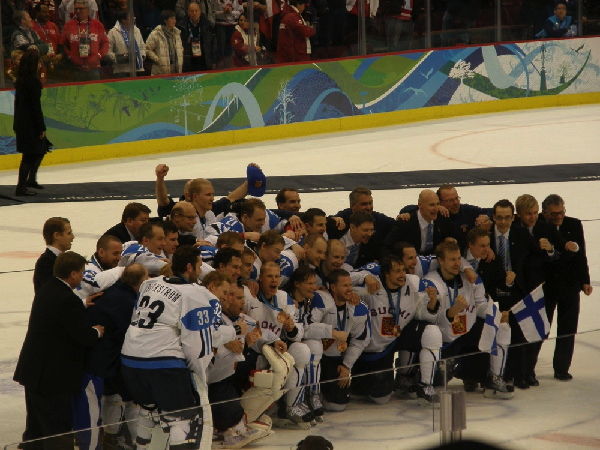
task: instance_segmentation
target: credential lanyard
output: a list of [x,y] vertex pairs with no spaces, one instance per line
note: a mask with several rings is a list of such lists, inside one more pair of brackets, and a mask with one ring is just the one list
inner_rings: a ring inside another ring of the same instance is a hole
[[451,306],[454,306],[454,304],[458,295],[459,288],[458,285],[458,281],[456,277],[453,282],[453,294],[449,286],[446,284],[448,292],[449,301]]

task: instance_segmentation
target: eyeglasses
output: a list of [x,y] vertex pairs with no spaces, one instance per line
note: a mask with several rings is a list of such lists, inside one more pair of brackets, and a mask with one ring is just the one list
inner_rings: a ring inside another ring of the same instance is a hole
[[549,211],[549,216],[553,217],[554,218],[561,217],[565,215],[566,214],[566,210],[564,208],[562,211],[550,212]]

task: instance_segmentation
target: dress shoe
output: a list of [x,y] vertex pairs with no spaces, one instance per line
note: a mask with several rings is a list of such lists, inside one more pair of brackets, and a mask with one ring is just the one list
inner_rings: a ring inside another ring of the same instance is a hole
[[527,381],[530,386],[535,386],[533,387],[539,386],[539,382],[536,377],[535,374],[534,375],[530,375],[527,379]]
[[527,380],[521,379],[515,379],[514,386],[520,389],[529,389],[530,386]]
[[29,190],[27,188],[23,187],[20,187],[16,189],[15,194],[17,196],[33,196],[37,195],[37,193]]
[[37,189],[44,189],[44,186],[39,184],[38,182],[28,182],[26,185],[26,187]]
[[554,374],[554,378],[561,381],[570,381],[573,377],[570,373],[566,372],[555,372]]

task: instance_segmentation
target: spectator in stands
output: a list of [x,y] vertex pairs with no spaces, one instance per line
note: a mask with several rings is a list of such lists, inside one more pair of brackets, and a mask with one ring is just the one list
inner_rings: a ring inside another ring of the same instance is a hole
[[28,48],[21,58],[16,72],[13,129],[16,135],[17,152],[22,153],[15,195],[20,196],[34,196],[36,192],[29,191],[28,188],[42,189],[43,187],[37,183],[37,172],[45,154],[48,150],[45,122],[41,105],[42,82],[39,75],[39,54],[36,48]]
[[111,235],[116,237],[123,243],[136,240],[141,226],[149,221],[150,210],[146,205],[135,202],[127,204],[123,211],[121,223],[114,226],[104,233],[106,235]]
[[147,56],[152,62],[151,74],[154,75],[174,73],[181,73],[183,66],[183,47],[181,39],[181,31],[175,27],[176,21],[175,13],[171,10],[164,10],[161,12],[162,24],[157,26],[150,34],[146,42],[146,52]]
[[[249,34],[250,24],[245,14],[241,14],[239,18],[233,34],[231,38],[231,45],[233,49],[233,62],[234,66],[239,67],[247,66],[250,64],[248,55],[250,46],[250,38]],[[265,49],[260,44],[260,34],[257,26],[255,27],[254,36],[254,45],[257,61],[262,61]]]
[[[58,19],[59,23],[66,24],[77,16],[76,5],[74,5],[82,0],[63,0],[60,4],[58,11]],[[98,6],[95,0],[83,0],[88,9],[88,13],[89,17],[93,19],[98,20]]]
[[177,0],[176,3],[175,10],[177,18],[177,25],[181,27],[185,24],[187,11],[189,4],[195,2],[199,4],[201,9],[201,15],[205,17],[208,21],[210,23],[211,29],[214,29],[215,23],[216,22],[215,15],[215,6],[213,0]]
[[36,8],[36,19],[33,25],[33,29],[44,43],[48,44],[47,56],[55,61],[63,56],[59,54],[59,47],[61,44],[61,32],[57,25],[51,19],[51,13],[47,4],[41,3]]
[[81,81],[96,80],[100,79],[100,61],[108,55],[109,45],[108,39],[103,24],[90,16],[90,8],[87,0],[74,0],[73,4],[75,15],[73,19],[66,23],[63,32],[62,39],[67,58],[73,67],[73,71],[72,75],[76,81]]
[[216,31],[217,39],[217,63],[218,67],[232,67],[231,57],[232,51],[231,39],[240,15],[242,14],[243,10],[240,0],[215,0]]
[[414,27],[413,16],[412,18],[414,0],[410,0],[401,2],[394,0],[389,0],[383,3],[385,18],[385,32],[387,47],[388,51],[397,51],[410,49],[411,45]]
[[17,27],[12,35],[12,49],[25,51],[26,50],[33,47],[42,55],[46,54],[48,51],[48,45],[41,40],[33,28],[33,22],[29,14],[25,11],[17,11],[15,14],[14,20]]
[[278,63],[304,61],[310,60],[311,52],[311,44],[309,38],[315,34],[315,29],[306,22],[302,16],[302,12],[305,10],[308,0],[290,0],[289,5],[284,5],[281,15],[281,22],[278,36],[276,62]]
[[215,37],[212,31],[211,26],[207,18],[202,14],[200,4],[197,2],[193,1],[188,4],[187,14],[183,23],[180,27],[184,53],[183,72],[207,70],[213,69],[215,65]]
[[536,38],[559,37],[569,37],[577,35],[577,28],[573,21],[572,16],[567,15],[567,3],[560,0],[556,2],[553,15],[547,18],[543,25],[543,29],[536,34]]
[[[114,27],[108,32],[109,46],[109,54],[114,63],[113,70],[113,75],[117,78],[129,77],[130,73],[129,55],[130,41],[129,31],[132,24],[130,19],[129,10],[117,12],[116,16],[117,20]],[[145,44],[143,40],[139,29],[133,24],[135,40],[134,39],[135,59],[135,69],[137,73],[144,73],[144,68],[143,62],[146,55]]]
[[34,18],[37,22],[39,13],[40,7],[45,6],[48,10],[48,21],[55,23],[58,21],[58,16],[56,4],[60,2],[53,0],[33,0],[32,5],[35,12],[35,16]]

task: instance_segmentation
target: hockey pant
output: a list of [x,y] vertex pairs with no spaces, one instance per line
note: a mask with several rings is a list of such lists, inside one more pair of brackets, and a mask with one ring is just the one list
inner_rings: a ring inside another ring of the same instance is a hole
[[73,430],[82,430],[76,434],[76,440],[80,449],[85,450],[96,450],[99,446],[99,434],[101,422],[101,399],[104,387],[103,379],[99,377],[89,374],[85,374],[83,378],[80,390],[74,397],[73,402]]

